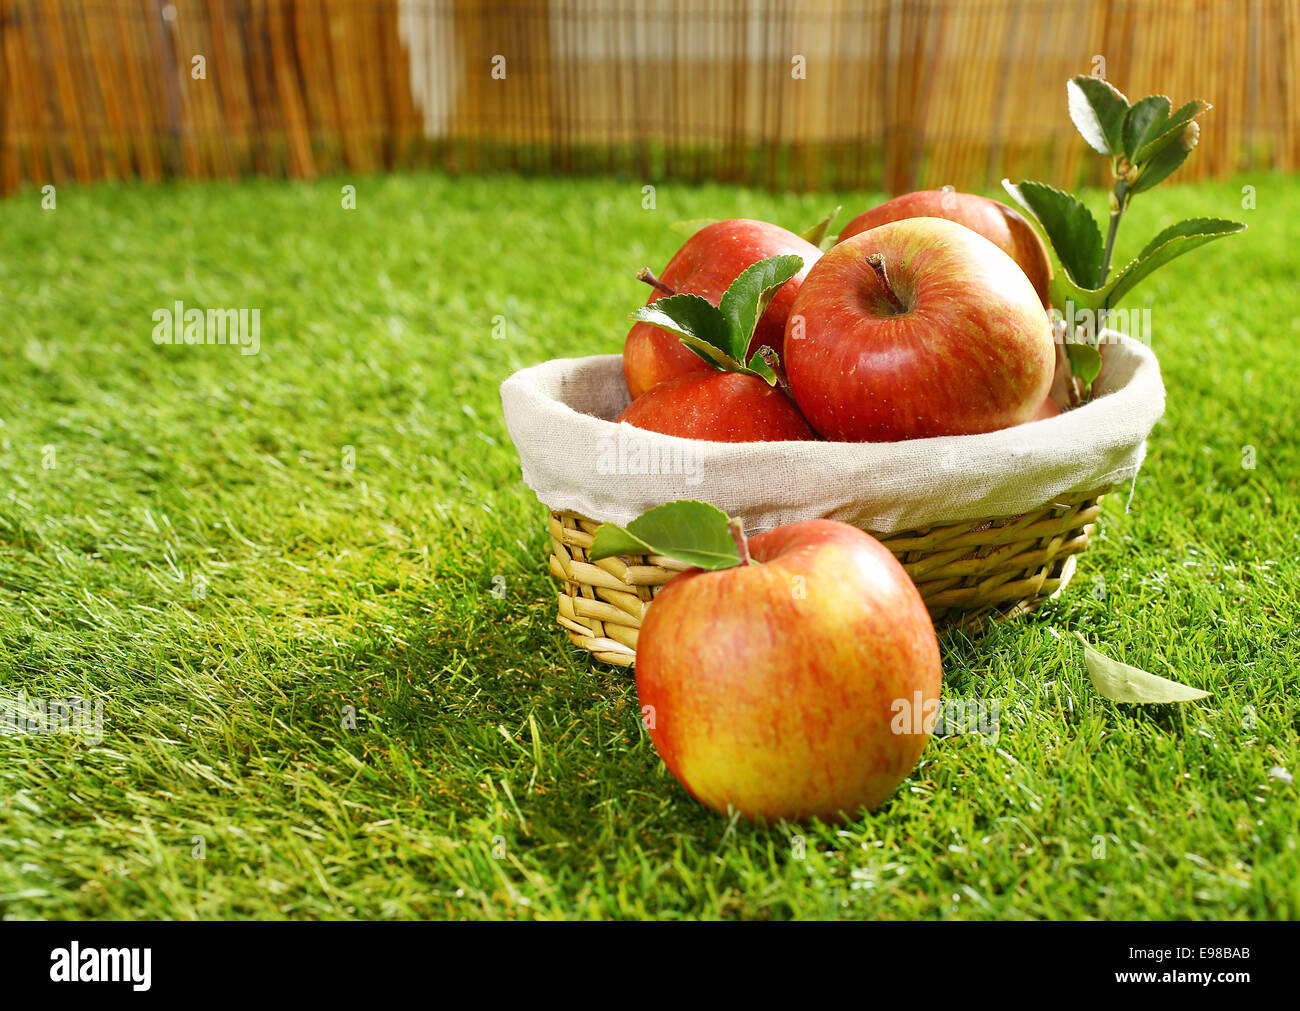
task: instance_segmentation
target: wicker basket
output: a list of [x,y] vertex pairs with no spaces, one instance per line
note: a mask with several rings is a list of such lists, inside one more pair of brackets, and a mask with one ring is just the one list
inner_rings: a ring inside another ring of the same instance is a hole
[[[972,626],[994,616],[1008,616],[1034,609],[1065,586],[1073,574],[1077,554],[1086,549],[1108,487],[1051,501],[1037,510],[1023,515],[957,523],[880,537],[916,583],[936,624]],[[550,571],[563,585],[558,600],[558,619],[573,643],[591,652],[596,659],[624,666],[634,663],[639,628],[657,590],[687,566],[660,556],[618,556],[591,562],[587,552],[598,524],[572,512],[552,511],[548,522],[551,544]]]
[[1106,330],[1101,369],[1089,403],[1054,418],[987,434],[886,444],[810,443],[696,444],[692,465],[648,467],[649,458],[675,460],[683,439],[630,429],[642,443],[641,467],[622,455],[627,426],[611,422],[628,403],[620,355],[551,360],[516,372],[501,385],[504,418],[520,457],[522,480],[549,508],[550,571],[560,582],[558,620],[573,642],[602,661],[625,666],[634,663],[641,622],[657,591],[685,566],[657,556],[622,556],[593,561],[588,557],[598,518],[626,523],[663,502],[689,498],[711,502],[757,531],[817,516],[845,519],[874,534],[904,564],[938,625],[966,626],[1031,610],[1066,586],[1100,516],[1102,496],[1136,479],[1150,434],[1164,410],[1165,392],[1157,359],[1143,343]]

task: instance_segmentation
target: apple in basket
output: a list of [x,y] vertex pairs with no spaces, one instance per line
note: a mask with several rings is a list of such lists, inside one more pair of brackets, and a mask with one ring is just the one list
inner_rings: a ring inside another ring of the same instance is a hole
[[1050,320],[1027,276],[1006,253],[978,233],[948,220],[921,216],[888,223],[837,243],[812,267],[792,307],[785,340],[786,367],[792,394],[805,417],[820,435],[833,440],[882,442],[987,432],[1034,420],[1052,385],[1056,353]]
[[787,394],[758,377],[737,372],[710,370],[706,372],[684,374],[657,385],[629,405],[615,420],[641,428],[685,438],[724,442],[816,440],[817,436]]
[[1027,276],[1045,308],[1049,305],[1048,286],[1052,276],[1051,264],[1045,245],[1031,224],[1015,210],[1002,203],[979,195],[941,190],[925,190],[903,194],[857,216],[839,234],[840,241],[895,220],[920,217],[934,217],[950,220],[969,228],[991,241],[1011,257]]
[[[647,305],[666,297],[683,293],[697,295],[716,306],[736,277],[757,261],[778,255],[791,254],[801,257],[803,265],[774,295],[753,332],[752,348],[740,349],[745,360],[762,346],[770,346],[779,357],[789,308],[808,269],[821,254],[816,245],[775,224],[749,219],[735,219],[710,223],[691,236],[669,262],[659,278],[647,269],[637,275],[655,288]],[[670,335],[650,324],[638,321],[633,325],[627,337],[623,354],[624,376],[631,396],[635,399],[660,382],[685,373],[706,371],[707,365]]]
[[806,268],[800,255],[786,254],[761,260],[742,271],[715,305],[698,294],[679,294],[657,300],[632,315],[639,325],[654,327],[701,367],[658,383],[633,401],[615,420],[677,437],[726,442],[812,440],[818,438],[787,393],[778,384],[775,370],[780,355],[766,344],[750,351],[762,331],[762,320],[773,299]]
[[672,578],[649,607],[637,642],[636,683],[645,727],[668,768],[693,796],[719,813],[734,809],[755,820],[851,817],[886,800],[916,764],[928,740],[938,709],[942,669],[935,632],[922,598],[900,563],[874,537],[846,524],[824,519],[793,523],[746,540],[738,523],[705,502],[674,502],[650,511],[624,529],[608,523],[597,530],[591,557],[654,551],[700,566]]

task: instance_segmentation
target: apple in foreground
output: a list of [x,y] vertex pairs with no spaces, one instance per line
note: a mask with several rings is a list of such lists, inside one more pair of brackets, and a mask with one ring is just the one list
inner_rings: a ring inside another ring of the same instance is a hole
[[892,221],[925,216],[950,220],[973,230],[995,244],[1012,258],[1027,276],[1045,308],[1049,305],[1048,286],[1052,275],[1051,264],[1045,245],[1032,225],[1019,213],[1007,205],[979,195],[939,190],[925,190],[900,195],[855,217],[840,233],[840,241]]
[[[768,257],[794,253],[804,258],[804,268],[778,290],[758,322],[749,350],[750,355],[766,344],[783,359],[782,341],[790,306],[810,266],[822,255],[819,249],[796,234],[771,223],[748,219],[735,219],[711,223],[693,234],[671,259],[659,278],[644,270],[640,276],[656,289],[646,304],[671,294],[698,294],[717,306],[726,290],[746,268]],[[682,345],[676,337],[648,323],[637,322],[629,330],[623,354],[624,378],[634,400],[658,383],[688,372],[705,372],[710,366]]]
[[1005,252],[972,230],[947,220],[921,216],[888,223],[838,243],[813,266],[792,305],[785,342],[785,364],[793,397],[812,427],[828,440],[881,442],[988,432],[1033,420],[1052,384],[1056,354],[1050,321],[1027,277]]
[[637,644],[636,684],[649,735],[669,769],[695,798],[721,813],[733,808],[754,820],[850,817],[887,799],[918,761],[928,739],[940,693],[941,665],[934,627],[919,592],[899,562],[876,539],[846,524],[827,519],[794,523],[754,537],[741,551],[742,565],[717,571],[688,570],[666,584],[647,611]]
[[631,403],[616,420],[644,429],[685,438],[725,442],[817,440],[817,436],[787,394],[756,376],[736,372],[718,371],[707,365],[704,373],[690,372],[658,384]]

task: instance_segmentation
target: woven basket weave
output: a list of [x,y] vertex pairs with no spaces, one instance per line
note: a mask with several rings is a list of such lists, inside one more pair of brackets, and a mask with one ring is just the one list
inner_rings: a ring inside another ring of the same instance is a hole
[[[936,624],[975,626],[991,617],[1008,616],[1033,609],[1066,585],[1073,574],[1077,555],[1087,548],[1108,487],[1055,500],[1027,514],[931,527],[878,538],[897,557],[916,584]],[[689,566],[656,555],[621,556],[591,561],[587,552],[599,524],[572,512],[551,511],[548,523],[551,543],[550,572],[562,582],[557,619],[573,643],[591,652],[596,659],[624,666],[634,663],[639,627],[658,589]]]

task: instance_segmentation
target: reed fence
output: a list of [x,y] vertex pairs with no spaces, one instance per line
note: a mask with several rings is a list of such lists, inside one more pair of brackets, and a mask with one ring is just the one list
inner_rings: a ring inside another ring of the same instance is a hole
[[1097,73],[1131,94],[1168,93],[1177,104],[1196,96],[1214,103],[1199,150],[1179,178],[1221,177],[1240,170],[1300,168],[1300,2],[1293,0],[541,0],[0,0],[0,193],[26,185],[118,178],[226,178],[251,173],[299,178],[438,165],[453,171],[596,172],[653,178],[714,178],[796,189],[874,187],[892,191],[947,184],[968,188],[994,184],[1003,174],[1078,183],[1091,164],[1066,115],[1064,81],[1076,73]]

